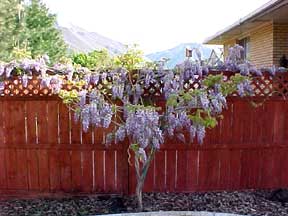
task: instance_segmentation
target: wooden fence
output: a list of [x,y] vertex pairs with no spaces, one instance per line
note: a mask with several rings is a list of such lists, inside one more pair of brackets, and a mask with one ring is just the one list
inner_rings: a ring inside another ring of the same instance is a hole
[[[127,152],[127,143],[117,144],[106,146],[102,144],[103,135],[108,132],[101,129],[91,130],[87,133],[82,132],[81,126],[73,122],[73,114],[61,102],[56,96],[49,96],[49,90],[43,91],[29,85],[27,89],[21,88],[20,81],[7,81],[6,93],[0,99],[0,193],[18,195],[24,194],[69,193],[133,193],[135,186],[135,177],[134,168],[129,166]],[[273,79],[264,79],[260,82],[256,82],[255,87],[258,93],[252,100],[262,102],[265,95],[271,96],[263,105],[255,108],[247,100],[236,97],[229,98],[229,108],[223,112],[224,119],[220,121],[216,129],[208,130],[203,146],[196,143],[184,144],[175,139],[168,139],[156,156],[149,170],[145,187],[145,191],[180,192],[216,190],[230,190],[256,188],[275,188],[288,186],[288,104],[283,98],[273,94],[276,85],[282,96],[287,94],[287,83],[284,78],[277,77]]]

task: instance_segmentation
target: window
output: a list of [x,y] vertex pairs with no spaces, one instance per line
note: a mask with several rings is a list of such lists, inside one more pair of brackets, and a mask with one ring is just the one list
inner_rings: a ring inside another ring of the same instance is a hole
[[241,53],[241,56],[243,60],[249,60],[250,54],[250,39],[251,38],[247,37],[245,38],[244,38],[238,41],[238,44],[244,48],[244,52]]

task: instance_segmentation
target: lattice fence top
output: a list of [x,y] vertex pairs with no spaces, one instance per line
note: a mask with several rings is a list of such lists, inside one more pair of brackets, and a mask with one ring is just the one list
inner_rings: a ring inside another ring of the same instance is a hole
[[[262,76],[258,76],[253,77],[252,87],[254,91],[254,97],[288,97],[288,73],[278,73],[274,76],[270,76],[267,72]],[[2,92],[0,95],[2,97],[31,97],[35,96],[40,97],[49,97],[54,95],[51,89],[47,87],[41,87],[41,79],[35,76],[28,80],[27,88],[22,85],[22,80],[17,77],[10,79],[4,81],[4,86],[2,86]],[[145,89],[144,95],[151,95],[160,96],[162,93],[162,84],[156,83],[152,83],[149,87]],[[185,89],[197,89],[201,87],[201,79],[197,78],[194,81],[190,80],[184,84]],[[223,73],[225,79],[230,79],[228,78],[236,73],[233,72],[212,72],[209,74],[218,74]],[[72,89],[72,86],[64,85],[66,90]],[[106,86],[99,84],[97,87],[100,89]],[[237,96],[236,92],[233,96]]]
[[40,86],[41,80],[36,77],[32,77],[34,78],[28,80],[28,82],[27,87],[24,87],[22,83],[22,80],[15,77],[14,79],[5,80],[5,84],[4,89],[1,95],[2,96],[12,96],[10,97],[17,96],[51,96],[53,95],[52,91],[48,87],[46,88],[41,88]]

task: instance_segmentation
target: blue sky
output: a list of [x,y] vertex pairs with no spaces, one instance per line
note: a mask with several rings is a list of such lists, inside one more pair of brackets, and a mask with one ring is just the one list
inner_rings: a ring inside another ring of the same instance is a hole
[[43,0],[53,13],[57,13],[59,24],[63,26],[75,25],[91,31],[93,31],[125,44],[132,44],[137,43],[146,53],[158,51],[170,48],[180,43],[191,42],[202,42],[205,38],[210,36],[241,18],[259,7],[269,0],[169,0]]

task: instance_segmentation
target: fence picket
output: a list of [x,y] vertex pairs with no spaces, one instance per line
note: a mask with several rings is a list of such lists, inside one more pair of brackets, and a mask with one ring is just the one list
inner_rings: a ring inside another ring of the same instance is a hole
[[72,176],[71,189],[72,192],[81,192],[82,190],[81,184],[82,178],[81,160],[81,151],[75,150],[77,151],[72,151],[71,156],[71,172]]
[[[165,180],[165,176],[166,172],[165,167],[165,151],[158,151],[155,156],[155,173],[155,177],[154,177],[156,181],[154,186],[153,191],[165,191],[166,187]],[[167,170],[167,165],[166,168]]]
[[197,189],[198,185],[198,169],[199,169],[198,165],[199,160],[198,155],[199,157],[199,151],[189,151],[191,150],[187,151],[187,166],[186,170],[187,174],[187,189],[190,191],[194,191]]
[[49,155],[47,150],[41,150],[41,148],[38,152],[38,156],[39,170],[38,169],[39,177],[39,181],[40,191],[44,191],[46,192],[50,190],[50,181],[49,172],[50,174],[49,165]]
[[61,151],[53,150],[49,150],[49,163],[50,189],[52,192],[57,191],[61,191],[61,174],[60,161],[63,156]]
[[5,154],[5,150],[1,149],[0,150],[0,189],[4,190],[7,189],[7,177],[6,172],[7,166],[6,168]]
[[[53,126],[53,128],[49,128],[48,130],[48,120],[49,116],[48,109],[48,104],[52,102],[50,101],[46,101],[42,100],[44,101],[40,101],[35,104],[37,107],[37,111],[36,109],[37,115],[37,129],[38,143],[41,144],[45,144],[50,143],[49,140],[51,139],[53,140],[57,133],[53,135],[49,136],[49,132],[47,131],[51,130],[55,131],[56,125],[57,123],[55,122]],[[57,109],[56,107],[53,109]],[[54,104],[54,101],[53,102]]]
[[90,194],[93,190],[93,167],[92,152],[90,151],[83,151],[81,155],[82,155],[82,174],[83,172],[82,181],[82,187],[84,192],[90,192]]
[[95,184],[94,189],[96,192],[103,192],[104,190],[104,180],[105,182],[104,174],[105,176],[104,169],[104,165],[103,167],[104,161],[104,151],[94,151],[94,171],[95,169],[94,176],[94,180]]
[[29,190],[38,190],[40,189],[39,180],[39,172],[38,174],[39,167],[39,163],[38,152],[39,151],[31,149],[33,150],[27,150],[27,158],[28,174],[28,178]]
[[68,192],[71,190],[72,186],[72,175],[71,162],[71,158],[70,151],[61,151],[60,154],[60,168],[61,172],[60,176],[61,188],[64,192]]

